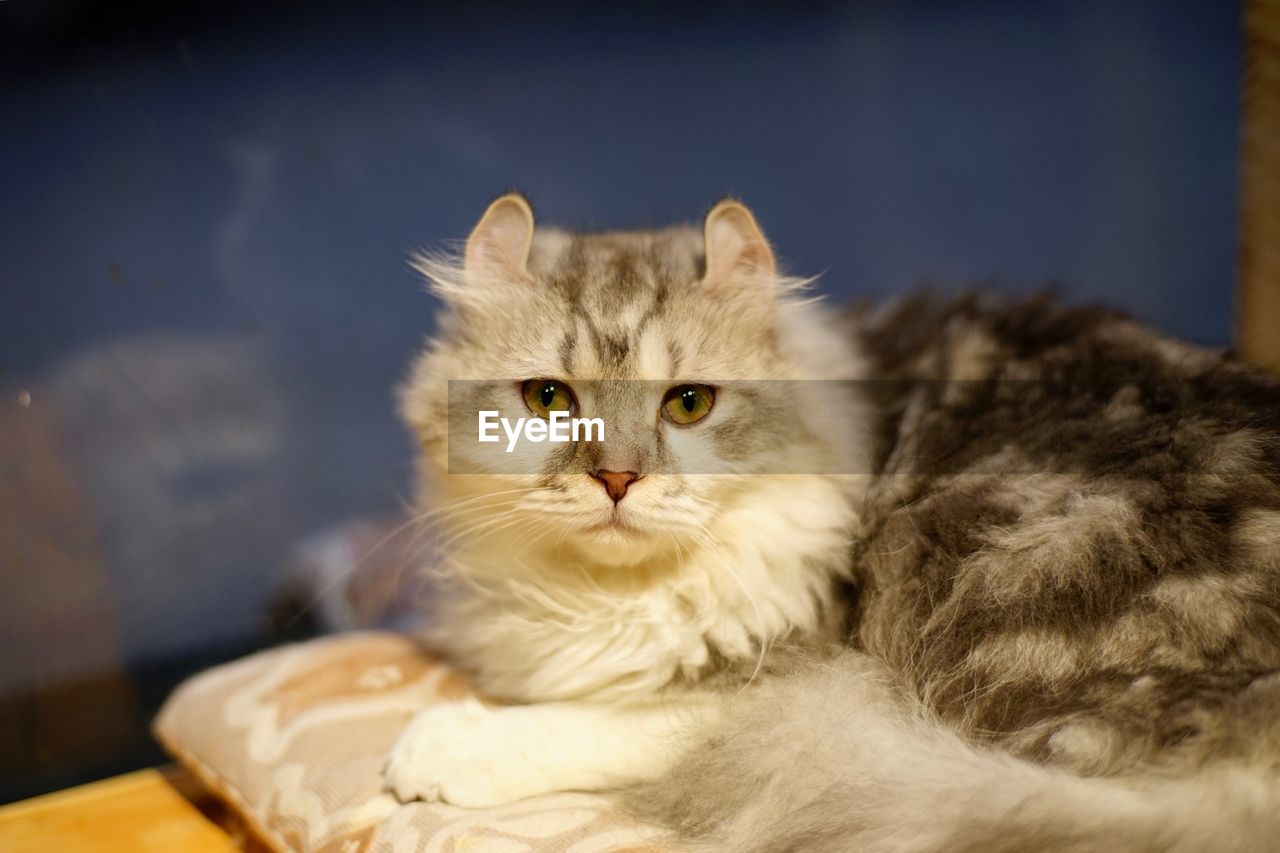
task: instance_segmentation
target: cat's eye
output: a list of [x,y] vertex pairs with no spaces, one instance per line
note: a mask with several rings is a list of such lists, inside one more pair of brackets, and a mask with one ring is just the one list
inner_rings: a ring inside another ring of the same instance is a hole
[[539,417],[547,418],[551,412],[558,411],[575,412],[577,407],[577,402],[571,387],[562,381],[552,379],[533,379],[523,382],[521,388],[523,400],[530,411]]
[[678,425],[688,425],[701,420],[709,414],[715,402],[715,391],[711,386],[687,384],[673,387],[665,394],[661,408],[662,415],[669,421]]

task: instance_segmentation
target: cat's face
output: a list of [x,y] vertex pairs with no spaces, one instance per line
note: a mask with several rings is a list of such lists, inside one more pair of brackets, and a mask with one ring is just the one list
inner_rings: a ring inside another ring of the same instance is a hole
[[[709,214],[702,233],[690,228],[582,236],[537,228],[525,200],[511,195],[495,201],[470,237],[461,269],[428,260],[422,265],[451,310],[404,390],[404,412],[424,446],[435,482],[428,501],[456,505],[458,537],[518,531],[532,544],[575,548],[594,562],[621,565],[697,544],[726,507],[756,496],[772,473],[811,473],[832,467],[838,417],[829,390],[797,379],[815,378],[815,361],[853,360],[788,297],[789,282],[777,276],[769,248],[750,213],[737,202],[723,202]],[[555,411],[604,421],[605,440],[562,443],[520,441],[510,455],[499,445],[478,445],[474,417],[483,408],[507,418],[547,418]]]

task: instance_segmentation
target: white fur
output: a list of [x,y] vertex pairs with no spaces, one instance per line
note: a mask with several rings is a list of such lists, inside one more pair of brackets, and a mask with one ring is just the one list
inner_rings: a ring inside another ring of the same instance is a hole
[[667,769],[715,712],[718,698],[684,689],[663,691],[674,682],[695,683],[711,661],[712,651],[751,666],[768,645],[783,638],[816,640],[824,628],[822,603],[830,598],[831,569],[846,555],[851,514],[838,484],[821,477],[780,477],[710,524],[712,540],[667,564],[599,567],[555,549],[547,558],[554,562],[529,564],[538,552],[514,556],[504,540],[453,558],[454,592],[430,635],[436,644],[448,648],[489,692],[542,704],[488,710],[476,704],[438,706],[421,712],[396,744],[387,778],[400,798],[438,799],[460,805],[486,806],[554,790],[598,790],[653,778]]
[[737,702],[722,730],[736,733],[677,769],[675,787],[657,787],[643,797],[659,801],[663,814],[685,811],[677,803],[693,802],[685,817],[703,839],[700,850],[742,853],[872,851],[1080,851],[1273,851],[1280,836],[1280,779],[1264,755],[1253,767],[1244,762],[1218,766],[1182,779],[1150,772],[1128,777],[1089,778],[1022,760],[997,750],[971,745],[906,698],[882,665],[856,652],[846,652],[842,657],[809,666],[807,672],[768,684]]
[[762,648],[782,638],[816,637],[822,629],[822,602],[828,598],[833,565],[846,553],[851,514],[838,486],[822,477],[774,478],[771,489],[755,488],[737,506],[710,522],[707,542],[620,567],[595,565],[587,556],[566,548],[520,551],[502,537],[453,558],[456,593],[440,613],[431,638],[446,645],[493,693],[534,701],[589,697],[637,698],[650,696],[679,677],[694,681],[708,663],[712,648],[731,659],[754,660]]
[[715,714],[719,704],[709,695],[682,694],[676,701],[653,700],[635,704],[546,703],[509,707],[488,707],[473,699],[435,706],[418,714],[395,746],[386,775],[394,793],[402,800],[436,800],[471,808],[492,807],[539,794],[571,790],[595,791],[652,779],[669,769],[688,743]]

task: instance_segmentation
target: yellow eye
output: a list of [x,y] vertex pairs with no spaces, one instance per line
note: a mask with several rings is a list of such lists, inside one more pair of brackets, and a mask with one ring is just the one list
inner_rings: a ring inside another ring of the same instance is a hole
[[704,418],[711,411],[715,398],[715,390],[709,386],[701,385],[681,385],[671,388],[665,395],[661,409],[663,416],[671,422],[680,425],[692,424]]
[[533,414],[546,419],[551,411],[575,411],[577,403],[572,390],[566,383],[552,379],[533,379],[522,382],[522,394],[525,404]]

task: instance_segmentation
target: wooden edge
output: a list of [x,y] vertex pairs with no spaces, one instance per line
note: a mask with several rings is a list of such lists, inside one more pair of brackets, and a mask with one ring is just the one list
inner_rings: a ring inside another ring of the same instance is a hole
[[1236,338],[1241,355],[1255,365],[1280,372],[1280,0],[1249,0],[1246,5],[1244,26],[1243,117],[1240,142],[1238,292],[1236,304]]
[[46,853],[50,851],[73,850],[89,853],[146,853],[179,849],[196,853],[235,853],[237,840],[205,813],[160,770],[149,768],[46,794],[0,807],[0,848],[13,853]]

